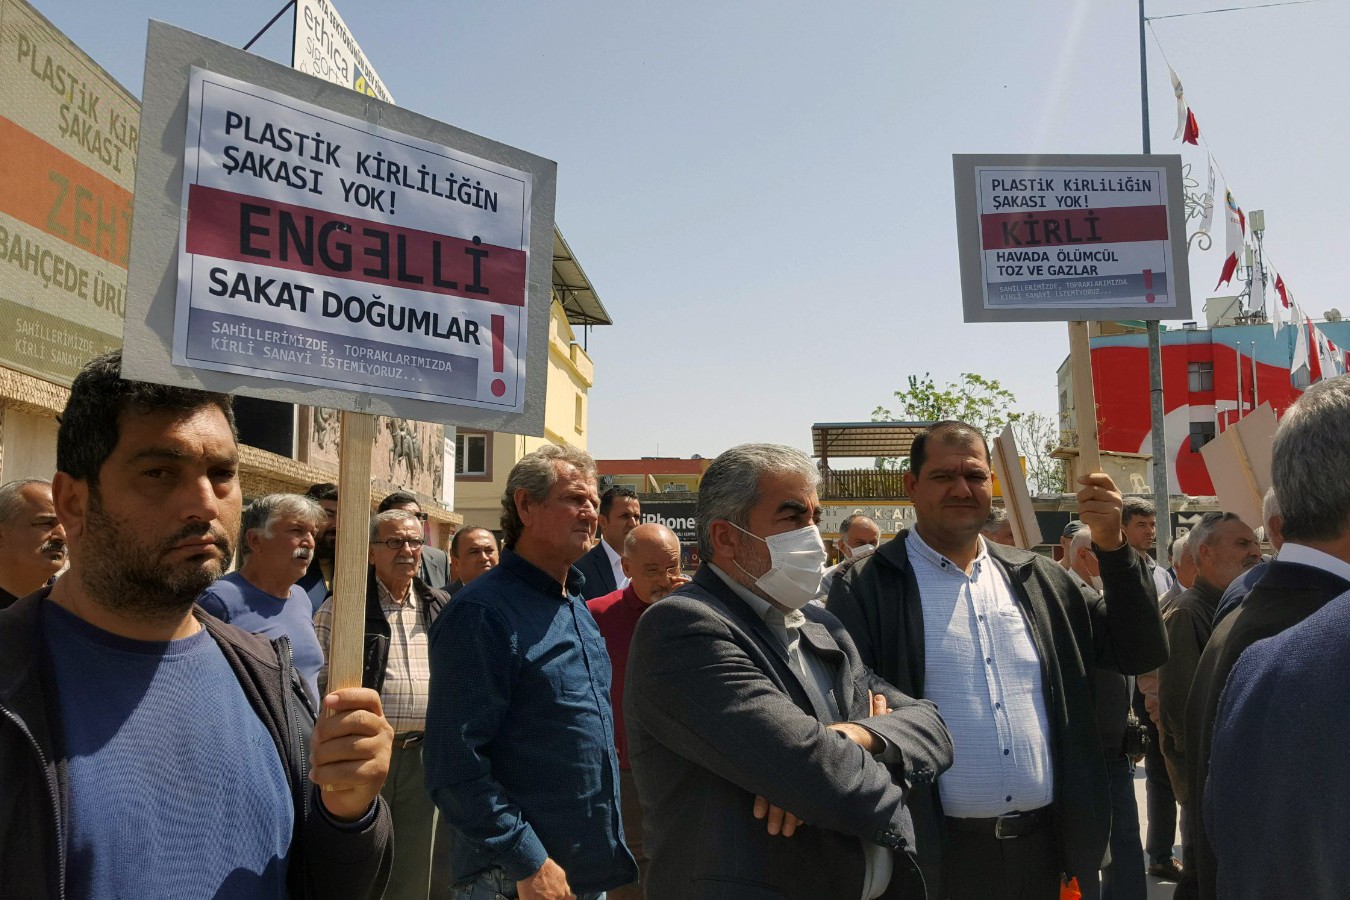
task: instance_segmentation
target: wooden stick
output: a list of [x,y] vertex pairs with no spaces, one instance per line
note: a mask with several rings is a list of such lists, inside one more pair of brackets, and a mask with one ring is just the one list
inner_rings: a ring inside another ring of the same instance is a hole
[[332,629],[328,660],[328,690],[361,686],[369,541],[371,456],[376,437],[376,419],[373,415],[343,411],[341,415],[341,432],[339,450],[339,479],[338,530],[333,588]]
[[1080,475],[1101,472],[1101,466],[1097,425],[1097,409],[1093,382],[1087,321],[1070,321],[1068,325],[1070,349],[1070,371],[1073,384],[1077,439],[1080,462]]

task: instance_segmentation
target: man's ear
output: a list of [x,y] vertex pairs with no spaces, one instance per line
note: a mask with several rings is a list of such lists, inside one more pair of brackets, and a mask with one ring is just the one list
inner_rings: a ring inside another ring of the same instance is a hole
[[90,487],[86,480],[73,478],[69,474],[57,471],[53,476],[52,483],[53,503],[58,520],[65,530],[68,542],[79,539],[82,535],[89,504]]
[[630,564],[627,557],[623,556],[621,559],[621,567],[625,576],[631,579],[633,577],[633,573],[630,569]]
[[713,548],[714,556],[725,558],[734,558],[737,547],[737,537],[739,533],[731,523],[725,520],[715,520],[710,524],[709,535]]

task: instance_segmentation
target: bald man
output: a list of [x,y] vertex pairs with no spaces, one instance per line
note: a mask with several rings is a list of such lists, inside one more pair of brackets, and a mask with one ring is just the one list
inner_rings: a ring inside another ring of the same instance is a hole
[[639,618],[651,604],[669,595],[689,580],[681,572],[680,545],[674,533],[664,525],[650,523],[637,526],[628,533],[623,544],[622,569],[629,581],[626,587],[586,602],[606,643],[612,667],[611,698],[615,728],[615,742],[619,757],[621,811],[626,841],[639,864],[639,883],[608,891],[608,900],[642,900],[647,860],[642,851],[642,825],[641,808],[629,763],[623,717],[624,678],[631,641]]

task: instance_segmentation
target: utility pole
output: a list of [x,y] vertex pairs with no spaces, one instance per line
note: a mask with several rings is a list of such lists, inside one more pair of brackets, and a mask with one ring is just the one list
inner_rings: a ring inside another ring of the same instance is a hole
[[[1157,511],[1156,553],[1158,566],[1170,566],[1171,533],[1169,475],[1170,463],[1164,426],[1164,405],[1161,357],[1160,324],[1156,319],[1147,322],[1152,447],[1152,476],[1154,500]],[[1138,0],[1139,55],[1140,63],[1142,137],[1143,154],[1151,154],[1148,93],[1145,1]],[[1169,198],[1174,203],[1179,198]]]

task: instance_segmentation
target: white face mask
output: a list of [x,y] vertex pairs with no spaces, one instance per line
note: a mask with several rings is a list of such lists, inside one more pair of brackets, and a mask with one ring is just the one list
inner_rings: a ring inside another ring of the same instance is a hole
[[848,558],[855,559],[861,559],[873,553],[878,548],[873,544],[868,543],[855,547],[847,547]]
[[[784,607],[793,610],[800,609],[818,595],[825,568],[827,553],[818,528],[813,524],[793,531],[762,538],[730,522],[738,530],[767,544],[770,554],[771,568],[756,579],[755,585]],[[736,566],[749,575],[737,562]]]

